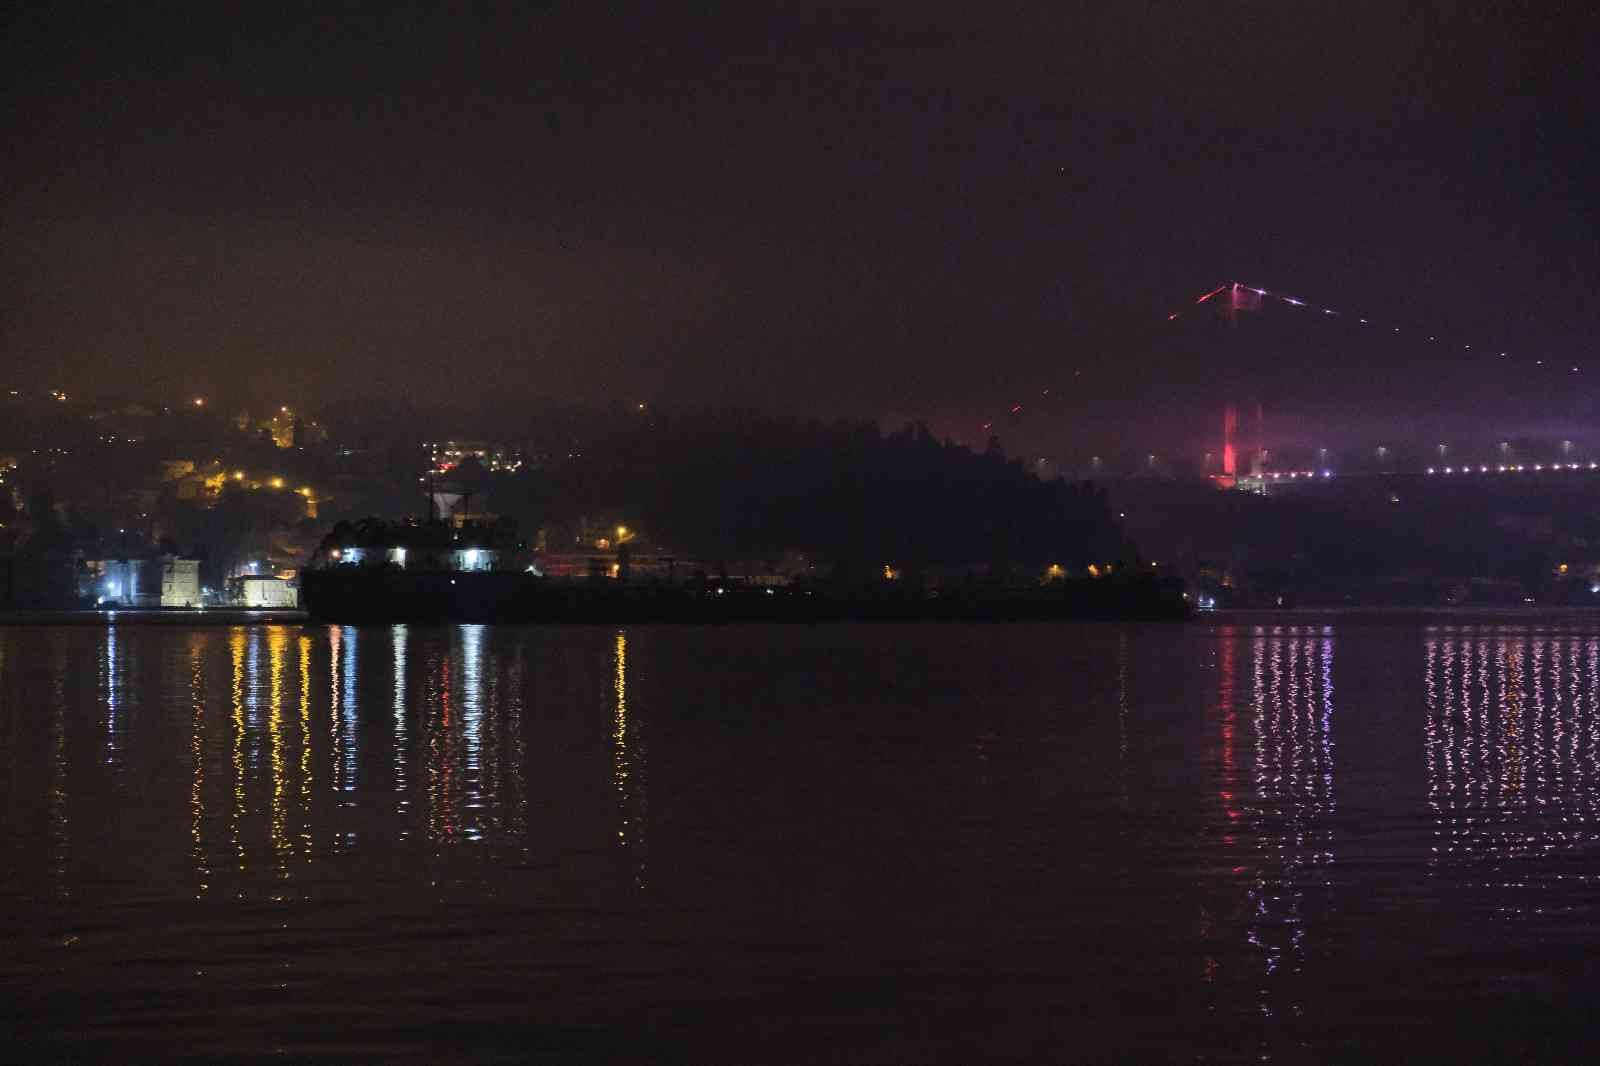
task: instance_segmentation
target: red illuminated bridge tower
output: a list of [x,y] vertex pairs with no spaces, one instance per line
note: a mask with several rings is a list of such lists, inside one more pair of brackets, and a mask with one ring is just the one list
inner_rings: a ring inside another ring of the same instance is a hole
[[[1254,430],[1249,451],[1241,456],[1239,436],[1239,387],[1235,385],[1229,388],[1224,402],[1221,452],[1222,464],[1221,473],[1210,475],[1221,488],[1237,487],[1242,478],[1260,479],[1265,463],[1264,430],[1264,405],[1258,397],[1254,403]],[[1230,324],[1236,323],[1238,312],[1260,311],[1261,293],[1234,281],[1202,297],[1202,301],[1225,293],[1225,317]]]

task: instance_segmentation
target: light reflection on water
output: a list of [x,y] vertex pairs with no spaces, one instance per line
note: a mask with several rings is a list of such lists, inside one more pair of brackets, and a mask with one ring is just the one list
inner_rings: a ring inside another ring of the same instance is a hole
[[[0,885],[10,1015],[48,1051],[112,1035],[170,1054],[169,1004],[205,1000],[226,1009],[183,1038],[219,1058],[271,1044],[305,1057],[415,1056],[503,1039],[513,1052],[545,1030],[631,1033],[644,1054],[660,1034],[639,1020],[672,1004],[675,1039],[701,1062],[727,1032],[786,1034],[765,1059],[801,1062],[874,1032],[861,1061],[1066,1061],[1082,1058],[1291,1060],[1331,1048],[1393,1056],[1397,1032],[1436,1042],[1502,1025],[1506,990],[1559,1019],[1586,985],[1548,959],[1598,947],[1592,893],[1600,859],[1600,625],[1571,621],[1540,626],[863,627],[680,629],[433,627],[0,628],[0,778],[9,873]],[[84,999],[111,1004],[106,1020],[59,1021]],[[465,1011],[485,1024],[469,1036],[452,1019]],[[605,1060],[610,1044],[570,1056]],[[431,1036],[384,1037],[426,1024]]]
[[[1329,817],[1335,809],[1332,729],[1334,718],[1332,671],[1334,644],[1330,633],[1257,631],[1250,642],[1253,787],[1239,814],[1256,855],[1243,857],[1251,869],[1248,892],[1250,916],[1245,939],[1259,953],[1263,980],[1258,1008],[1266,1018],[1285,1008],[1298,1016],[1305,1008],[1299,1001],[1277,1002],[1271,977],[1301,975],[1306,965],[1308,907],[1320,913],[1327,907],[1328,866],[1335,861],[1335,840]],[[1222,683],[1228,691],[1236,686],[1231,677]]]
[[1429,635],[1426,645],[1426,763],[1429,807],[1435,827],[1429,874],[1473,890],[1492,917],[1505,920],[1564,912],[1589,912],[1590,901],[1582,887],[1593,882],[1596,873],[1587,860],[1600,841],[1596,786],[1600,781],[1600,640],[1591,634],[1519,634],[1511,638],[1480,632],[1442,630]]
[[409,632],[405,625],[396,625],[391,629],[393,671],[394,787],[396,798],[395,812],[402,822],[400,834],[403,838],[408,832],[404,825],[407,808],[408,776],[407,772],[409,739],[407,728],[407,652]]

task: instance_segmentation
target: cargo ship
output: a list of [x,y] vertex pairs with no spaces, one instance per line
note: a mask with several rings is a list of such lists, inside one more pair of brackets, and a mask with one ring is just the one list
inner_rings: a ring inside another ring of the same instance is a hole
[[545,575],[538,554],[516,540],[514,527],[506,523],[455,525],[447,522],[375,523],[336,527],[301,572],[302,605],[314,619],[339,623],[721,623],[744,622],[1178,620],[1190,616],[1190,602],[1180,579],[1152,574],[1063,575],[1029,586],[970,580],[935,587],[886,579],[869,583],[805,580],[779,584],[708,575],[691,567],[640,577],[633,570],[625,548],[578,577]]

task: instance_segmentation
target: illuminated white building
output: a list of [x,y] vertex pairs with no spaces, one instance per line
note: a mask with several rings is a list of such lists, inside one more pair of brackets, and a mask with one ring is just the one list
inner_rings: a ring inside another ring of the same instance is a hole
[[199,572],[199,560],[166,555],[154,558],[107,560],[90,567],[100,575],[93,592],[97,604],[103,606],[146,607],[200,607],[203,601]]

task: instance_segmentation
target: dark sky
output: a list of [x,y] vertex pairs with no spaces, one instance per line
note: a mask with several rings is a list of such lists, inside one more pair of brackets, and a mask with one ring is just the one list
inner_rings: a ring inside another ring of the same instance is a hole
[[[274,403],[369,395],[468,410],[487,402],[732,402],[803,413],[920,416],[967,430],[1019,399],[1054,388],[1049,432],[1185,447],[1215,419],[1214,341],[1154,327],[1169,309],[1229,277],[1572,362],[1600,341],[1596,225],[1596,18],[1587,4],[1221,3],[918,3],[841,7],[752,1],[738,4],[484,4],[372,12],[277,4],[246,11],[40,7],[7,16],[0,366],[28,386],[252,395]],[[1427,403],[1472,422],[1538,422],[1546,395],[1562,417],[1586,414],[1576,383],[1555,376],[1511,399],[1492,366],[1348,338],[1241,357],[1284,419],[1317,419],[1356,436]],[[1358,390],[1371,363],[1391,368],[1382,411]]]

